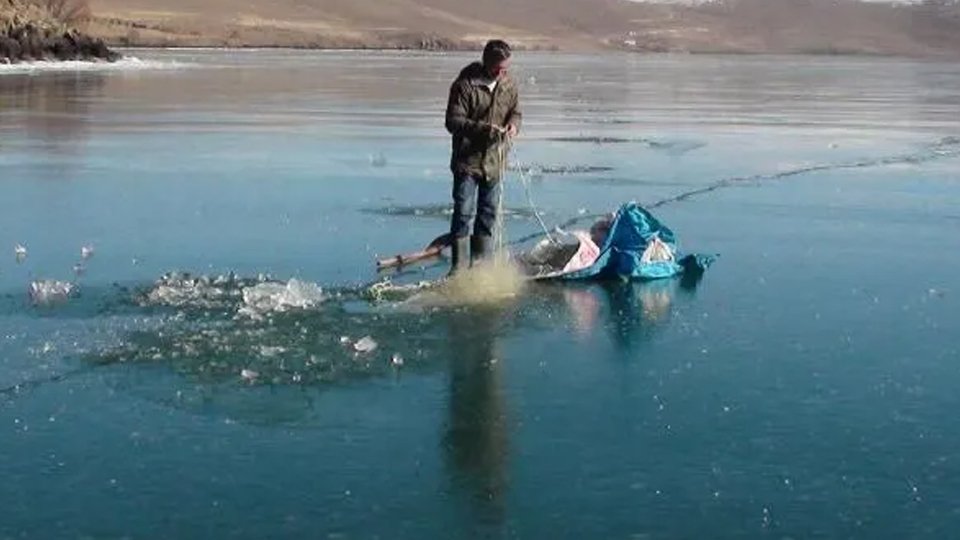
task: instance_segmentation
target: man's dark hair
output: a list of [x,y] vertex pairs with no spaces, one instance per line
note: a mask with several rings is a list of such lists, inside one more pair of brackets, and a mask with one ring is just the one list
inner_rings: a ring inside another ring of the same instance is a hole
[[512,52],[509,44],[502,40],[495,39],[487,42],[483,50],[482,61],[484,66],[493,66],[511,57]]

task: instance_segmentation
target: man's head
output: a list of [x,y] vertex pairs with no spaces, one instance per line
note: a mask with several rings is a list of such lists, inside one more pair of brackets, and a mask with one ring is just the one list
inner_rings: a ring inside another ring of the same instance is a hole
[[493,78],[499,79],[506,73],[509,67],[512,52],[510,47],[505,41],[499,40],[489,40],[483,49],[482,61],[485,71]]

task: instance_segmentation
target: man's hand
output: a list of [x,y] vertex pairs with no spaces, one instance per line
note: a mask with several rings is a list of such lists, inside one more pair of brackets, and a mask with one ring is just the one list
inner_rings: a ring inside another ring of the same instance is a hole
[[509,124],[505,127],[497,125],[490,125],[490,129],[491,137],[495,139],[501,137],[506,137],[511,138],[515,137],[518,133],[516,126],[512,124]]
[[494,124],[488,124],[489,128],[490,138],[493,139],[497,139],[506,135],[508,131],[504,127]]

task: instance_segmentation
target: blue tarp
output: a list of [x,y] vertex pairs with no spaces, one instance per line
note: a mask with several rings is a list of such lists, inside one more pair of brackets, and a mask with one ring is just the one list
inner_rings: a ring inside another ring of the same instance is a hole
[[[627,203],[620,208],[613,219],[609,232],[600,250],[600,254],[592,266],[564,275],[560,279],[578,280],[596,278],[615,278],[639,280],[652,280],[672,277],[684,274],[700,274],[715,260],[715,256],[694,254],[682,256],[678,249],[676,238],[673,232],[650,213],[636,203]],[[675,261],[641,262],[642,255],[654,237],[667,244],[675,255]]]

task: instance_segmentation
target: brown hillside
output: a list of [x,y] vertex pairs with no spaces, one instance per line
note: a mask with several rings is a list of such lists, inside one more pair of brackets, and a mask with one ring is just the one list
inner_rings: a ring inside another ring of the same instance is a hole
[[845,0],[721,0],[695,5],[650,3],[621,0],[298,0],[243,1],[235,0],[91,0],[95,16],[89,30],[115,43],[153,45],[458,48],[475,46],[490,36],[501,36],[525,46],[583,50],[609,47],[650,51],[802,53],[844,53],[960,56],[960,8],[955,0],[931,0],[919,7]]

